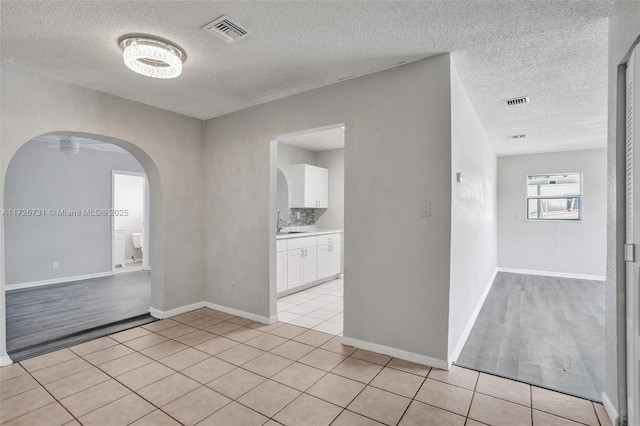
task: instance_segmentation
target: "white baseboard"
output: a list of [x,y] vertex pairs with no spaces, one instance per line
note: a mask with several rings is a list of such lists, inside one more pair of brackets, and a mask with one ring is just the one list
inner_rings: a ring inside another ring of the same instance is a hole
[[208,308],[213,309],[230,314],[266,324],[270,324],[277,321],[277,316],[269,318],[271,317],[262,316],[248,312],[235,309],[209,302],[206,302],[205,305]]
[[13,362],[9,356],[9,355],[5,353],[1,355],[0,356],[0,366],[6,366],[12,364]]
[[14,284],[10,284],[5,286],[6,291],[28,288],[49,285],[84,280],[89,279],[100,278],[114,275],[112,271],[107,272],[102,272],[98,273],[66,277],[57,278],[53,279],[29,282]]
[[205,307],[206,303],[203,301],[180,307],[166,311],[161,311],[153,307],[149,307],[149,313],[154,317],[160,319],[164,319],[198,309]]
[[165,319],[191,311],[205,307],[252,320],[266,324],[271,324],[277,321],[277,315],[272,317],[266,317],[224,306],[209,302],[202,301],[166,311],[162,311],[156,308],[152,307],[149,308],[149,312],[154,318]]
[[499,270],[496,268],[491,277],[485,288],[485,289],[478,302],[475,309],[470,317],[466,326],[454,349],[449,357],[449,363],[455,362],[459,356],[467,340],[484,303],[492,287],[494,281]]
[[343,337],[341,342],[345,345],[351,346],[391,356],[408,361],[441,369],[446,370],[450,369],[450,365],[447,361],[394,348],[374,343],[364,341],[347,337]]
[[604,391],[602,394],[602,401],[606,411],[611,421],[612,425],[616,425],[619,415],[617,411],[610,400]]
[[534,270],[523,269],[507,268],[499,267],[496,269],[500,272],[504,272],[520,274],[546,276],[563,278],[582,279],[587,280],[602,281],[606,281],[606,277],[601,275],[595,275],[583,274],[571,273],[557,272]]

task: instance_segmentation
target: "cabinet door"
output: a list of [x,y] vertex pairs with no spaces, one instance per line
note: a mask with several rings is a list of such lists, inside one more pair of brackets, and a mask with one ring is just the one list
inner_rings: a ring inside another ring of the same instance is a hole
[[329,258],[330,260],[330,275],[340,274],[342,271],[342,263],[341,246],[340,242],[331,244],[331,249]]
[[332,275],[331,268],[332,268],[332,264],[330,256],[331,254],[329,250],[330,245],[326,244],[317,246],[317,278],[321,279],[326,277]]
[[303,256],[302,258],[303,249],[297,249],[295,250],[291,250],[287,252],[287,289],[291,289],[303,284]]
[[328,188],[329,184],[328,179],[328,170],[323,168],[318,168],[317,172],[317,176],[316,180],[317,184],[316,188],[317,194],[316,196],[318,200],[318,208],[328,208]]
[[303,283],[306,284],[317,280],[317,252],[316,247],[310,247],[305,249],[304,249],[306,254],[303,258]]
[[276,257],[277,283],[277,292],[279,293],[283,291],[287,290],[287,252],[278,252]]

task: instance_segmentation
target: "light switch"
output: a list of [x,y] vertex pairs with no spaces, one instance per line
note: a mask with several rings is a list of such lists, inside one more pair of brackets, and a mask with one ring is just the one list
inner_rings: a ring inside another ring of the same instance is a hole
[[423,217],[430,217],[431,215],[431,202],[428,200],[422,202],[420,210],[420,216]]
[[463,179],[463,177],[462,172],[457,172],[456,175],[456,179],[458,183],[462,183]]

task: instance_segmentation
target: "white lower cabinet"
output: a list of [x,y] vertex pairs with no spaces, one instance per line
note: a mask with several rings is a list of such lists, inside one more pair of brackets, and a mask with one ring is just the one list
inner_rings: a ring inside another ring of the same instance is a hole
[[286,289],[290,289],[294,288],[303,284],[303,259],[304,249],[297,249],[295,250],[287,251],[287,285]]
[[342,273],[341,256],[341,234],[329,234],[318,237],[318,279],[324,278]]
[[317,280],[317,248],[315,247],[304,248],[303,267],[302,266],[303,274],[303,284],[307,284]]
[[287,251],[287,291],[294,288],[317,280],[317,266],[316,247],[300,248]]
[[279,293],[332,276],[342,273],[341,254],[341,233],[335,233],[309,237],[292,238],[278,241],[277,256],[277,292]]

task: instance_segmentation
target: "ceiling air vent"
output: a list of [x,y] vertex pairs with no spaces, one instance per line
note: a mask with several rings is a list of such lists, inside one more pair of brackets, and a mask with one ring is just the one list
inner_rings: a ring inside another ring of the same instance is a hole
[[504,101],[506,106],[513,106],[526,104],[530,103],[530,101],[529,96],[522,96],[524,97],[520,97],[508,99]]
[[249,36],[251,32],[225,14],[212,22],[202,27],[202,29],[217,36],[228,43],[236,42]]
[[527,137],[526,134],[517,134],[513,135],[509,135],[508,138],[510,140],[521,140],[526,138]]

